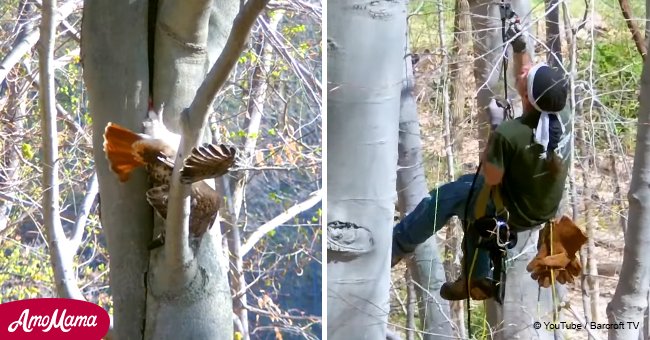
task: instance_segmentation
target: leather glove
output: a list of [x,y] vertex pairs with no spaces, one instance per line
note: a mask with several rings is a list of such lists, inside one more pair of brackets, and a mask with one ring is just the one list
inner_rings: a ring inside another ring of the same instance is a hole
[[[553,272],[555,275],[555,279],[559,284],[574,283],[574,278],[581,274],[581,266],[579,261],[576,257],[575,261],[570,262],[567,268],[561,269],[554,269]],[[551,278],[551,269],[544,269],[540,271],[531,273],[531,277],[538,282],[539,286],[546,288],[550,287],[552,281]]]
[[551,269],[553,269],[557,279],[561,284],[574,281],[574,277],[580,275],[581,267],[577,254],[582,245],[587,241],[587,237],[581,229],[575,225],[569,217],[564,216],[557,222],[552,222],[547,224],[542,231],[538,248],[538,253],[534,259],[528,264],[527,271],[531,273],[531,277],[539,283],[543,287],[549,287],[551,280]]
[[510,19],[508,19],[509,23],[508,27],[505,34],[507,40],[511,40],[512,38],[511,45],[513,49],[513,52],[517,53],[521,53],[525,51],[526,47],[526,39],[522,33],[523,29],[518,16],[514,16]]
[[[554,269],[555,279],[559,284],[574,283],[574,277],[580,275],[582,268],[578,259],[577,259],[572,260],[566,268],[562,269]],[[534,271],[531,275],[533,279],[538,281],[538,284],[542,287],[546,288],[550,287],[551,283],[551,269],[544,268],[538,271]]]

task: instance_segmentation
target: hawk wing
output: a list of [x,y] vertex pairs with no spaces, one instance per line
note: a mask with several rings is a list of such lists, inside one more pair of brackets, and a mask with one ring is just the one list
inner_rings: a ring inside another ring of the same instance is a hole
[[[189,226],[191,234],[195,236],[200,236],[210,228],[215,219],[220,206],[220,199],[217,192],[204,182],[193,183],[191,189],[190,212],[190,217]],[[149,189],[146,193],[147,200],[159,216],[166,219],[168,209],[167,208],[169,193],[169,185],[162,185]]]
[[146,191],[146,198],[149,204],[153,207],[156,212],[161,218],[166,219],[168,198],[169,194],[169,185],[165,184],[160,186],[154,187]]
[[181,170],[181,182],[185,184],[193,183],[205,179],[210,178],[219,177],[227,173],[230,167],[234,164],[235,160],[236,151],[234,147],[228,147],[222,144],[218,145],[212,144],[203,144],[203,145],[193,148],[190,155],[185,159],[183,168]]

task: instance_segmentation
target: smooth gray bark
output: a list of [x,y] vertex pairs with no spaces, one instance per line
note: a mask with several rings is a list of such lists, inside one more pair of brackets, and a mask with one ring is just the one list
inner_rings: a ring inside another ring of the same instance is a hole
[[356,4],[341,0],[328,1],[328,77],[329,81],[328,120],[328,249],[327,303],[328,339],[385,339],[389,304],[390,259],[396,178],[398,126],[406,30],[406,1],[369,2]]
[[154,107],[158,107],[164,102],[165,114],[163,118],[166,125],[173,132],[180,133],[179,114],[182,110],[188,107],[209,69],[223,49],[239,6],[239,1],[233,0],[193,0],[189,1],[167,0],[159,0],[158,18],[155,30],[154,84],[153,91]]
[[[607,305],[607,314],[610,323],[633,322],[643,323],[645,311],[648,307],[648,293],[650,282],[650,260],[647,255],[647,249],[650,244],[650,178],[648,174],[650,170],[650,58],[645,58],[641,79],[639,99],[640,105],[638,116],[636,148],[630,190],[628,194],[629,208],[628,222],[625,237],[623,264],[617,287],[611,302]],[[609,340],[628,339],[638,338],[640,330],[633,327],[626,327],[622,329],[610,329],[609,334]],[[650,1],[646,0],[646,16],[650,15]]]
[[[398,201],[398,207],[403,216],[411,212],[424,197],[428,196],[427,185],[422,162],[422,147],[416,101],[413,96],[414,86],[414,79],[411,59],[409,55],[404,62],[404,77],[401,95],[399,130],[397,183]],[[441,335],[452,336],[452,331],[449,316],[449,302],[440,297],[440,288],[445,279],[444,271],[440,257],[438,244],[435,235],[416,248],[413,261],[409,261],[409,268],[412,272],[413,279],[418,283],[415,288],[419,304],[419,313],[423,334],[423,340],[435,339]]]
[[147,111],[147,100],[149,90],[147,56],[147,1],[105,0],[85,2],[83,16],[81,52],[84,69],[84,79],[89,93],[89,106],[93,119],[93,138],[95,165],[99,181],[102,223],[110,256],[110,281],[113,298],[116,339],[142,339],[144,330],[145,310],[145,278],[148,267],[149,252],[146,247],[152,237],[153,213],[145,199],[145,191],[150,187],[143,171],[137,170],[126,183],[120,184],[108,168],[102,148],[104,129],[109,120],[139,132]]

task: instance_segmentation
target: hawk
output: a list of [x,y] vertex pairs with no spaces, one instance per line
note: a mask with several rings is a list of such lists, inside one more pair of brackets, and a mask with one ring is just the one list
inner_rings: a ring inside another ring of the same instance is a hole
[[[124,182],[128,180],[132,171],[139,167],[144,167],[153,187],[146,192],[146,199],[160,217],[166,219],[170,182],[176,156],[176,147],[180,141],[180,135],[174,134],[165,128],[161,121],[151,120],[145,123],[145,127],[151,130],[150,134],[139,134],[117,124],[110,122],[106,126],[104,134],[104,150],[110,168],[117,176],[120,182]],[[199,238],[210,228],[216,217],[222,199],[215,190],[206,183],[203,179],[219,177],[226,174],[235,161],[236,149],[222,144],[204,144],[192,149],[190,155],[185,159],[181,173],[181,182],[185,184],[191,184],[191,190],[189,227],[191,236]],[[161,246],[164,242],[164,234],[153,241],[148,248],[152,249]]]

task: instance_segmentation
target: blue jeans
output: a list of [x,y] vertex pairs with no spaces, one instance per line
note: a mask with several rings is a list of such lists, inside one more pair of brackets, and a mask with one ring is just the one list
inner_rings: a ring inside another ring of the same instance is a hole
[[[475,175],[468,174],[458,178],[456,181],[445,184],[431,191],[430,196],[423,199],[416,208],[396,225],[393,231],[392,257],[403,256],[414,251],[417,245],[423,243],[446,224],[451,217],[457,216],[464,221],[466,207],[469,221],[474,220],[474,207],[476,199],[484,183],[483,177],[478,175],[470,198],[470,192]],[[471,276],[473,278],[482,278],[490,275],[490,264],[489,253],[484,249],[476,247],[479,237],[472,229],[468,231],[463,222],[464,233],[463,241],[463,252],[470,266],[476,252],[477,253]],[[493,204],[488,205],[486,213],[494,212]]]

